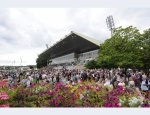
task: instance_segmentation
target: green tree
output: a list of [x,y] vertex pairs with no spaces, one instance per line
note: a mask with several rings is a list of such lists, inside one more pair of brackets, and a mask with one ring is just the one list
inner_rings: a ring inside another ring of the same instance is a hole
[[144,64],[144,68],[147,69],[145,68],[150,68],[150,29],[146,29],[148,30],[145,30],[143,34],[141,35],[143,35],[142,42],[142,48],[141,46],[142,54],[142,60]]
[[30,69],[31,69],[35,68],[31,65],[29,65]]
[[113,36],[109,39],[107,39],[104,43],[100,45],[99,54],[98,60],[97,60],[99,65],[102,67],[107,67],[107,68],[111,67],[115,67],[119,66],[120,67],[132,67],[130,68],[137,67],[142,67],[143,65],[142,61],[141,60],[142,52],[140,48],[141,48],[141,41],[142,37],[138,29],[134,27],[130,26],[126,28],[124,28],[120,27],[113,30]]
[[37,62],[37,68],[41,68],[47,66],[47,60],[43,58],[38,58],[36,62]]
[[93,69],[98,68],[97,61],[93,60],[89,61],[85,64],[85,67],[89,69]]
[[46,55],[42,54],[44,55],[39,55],[36,61],[37,65],[37,68],[41,68],[42,67],[47,66],[47,62],[48,58],[47,55]]

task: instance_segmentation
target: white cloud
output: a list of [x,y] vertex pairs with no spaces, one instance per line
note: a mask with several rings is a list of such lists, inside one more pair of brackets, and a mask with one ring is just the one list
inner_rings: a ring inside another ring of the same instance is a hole
[[0,61],[0,65],[10,65],[14,59],[16,61],[16,65],[20,65],[20,57],[22,57],[23,65],[36,64],[35,61],[37,57],[37,54],[39,54],[46,49],[45,43],[52,45],[58,40],[65,37],[65,35],[70,33],[70,31],[76,31],[99,40],[102,42],[106,39],[110,37],[110,33],[106,25],[106,17],[109,15],[113,15],[115,22],[116,27],[121,26],[126,27],[131,25],[135,26],[141,30],[146,29],[150,27],[150,23],[149,19],[150,9],[117,9],[95,8],[80,8],[76,9],[62,8],[35,8],[17,9],[12,8],[8,9],[0,9]]

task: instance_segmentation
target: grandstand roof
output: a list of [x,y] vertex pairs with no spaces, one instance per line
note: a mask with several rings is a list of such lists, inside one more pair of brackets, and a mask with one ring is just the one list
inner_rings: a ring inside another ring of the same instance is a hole
[[73,33],[89,41],[93,43],[94,43],[94,44],[99,46],[100,44],[101,43],[97,40],[88,36],[86,36],[82,34],[72,31],[72,33]]
[[72,32],[68,35],[66,35],[64,39],[62,39],[55,44],[49,48],[47,49],[38,56],[43,56],[47,55],[49,58],[53,58],[57,57],[71,53],[75,52],[76,53],[81,53],[89,51],[98,49],[100,44],[101,43],[97,40],[87,36],[81,34],[73,31],[70,31]]

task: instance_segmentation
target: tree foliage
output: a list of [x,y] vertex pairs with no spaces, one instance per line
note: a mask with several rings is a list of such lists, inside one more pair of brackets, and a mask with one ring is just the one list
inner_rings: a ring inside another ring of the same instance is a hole
[[142,41],[142,59],[144,64],[144,68],[150,68],[150,29],[147,29],[147,31],[146,29],[142,35],[143,36]]
[[100,46],[99,52],[98,63],[101,67],[121,67],[128,67],[135,68],[133,67],[140,68],[144,66],[144,64],[142,58],[143,57],[142,52],[143,54],[142,46],[143,46],[142,42],[143,40],[143,36],[142,36],[137,28],[132,26],[128,26],[130,27],[124,28],[120,27],[113,30],[113,36],[109,39],[108,39],[103,43]]
[[37,68],[41,68],[42,67],[47,66],[48,55],[42,54],[44,55],[39,55],[36,61],[37,65]]
[[97,61],[93,60],[88,61],[85,65],[85,67],[89,69],[93,69],[98,68],[98,66]]

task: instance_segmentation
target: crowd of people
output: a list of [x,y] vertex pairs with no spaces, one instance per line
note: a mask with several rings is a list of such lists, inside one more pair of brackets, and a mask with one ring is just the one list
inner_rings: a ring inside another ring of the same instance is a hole
[[121,68],[113,69],[83,69],[81,70],[77,69],[69,70],[64,68],[60,69],[54,69],[50,67],[46,67],[38,70],[24,71],[0,71],[0,82],[5,80],[7,84],[8,87],[11,87],[15,85],[21,85],[24,87],[30,87],[32,83],[40,84],[41,83],[48,84],[48,83],[52,84],[56,82],[62,82],[62,83],[67,85],[68,84],[74,86],[78,83],[82,82],[83,81],[94,81],[99,87],[108,86],[109,86],[115,89],[116,88],[119,86],[121,86],[135,88],[135,89],[140,95],[140,91],[147,92],[147,94],[149,94],[150,88],[150,71],[146,73],[143,71],[128,69],[126,70]]

